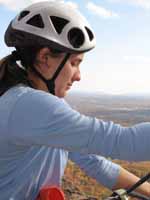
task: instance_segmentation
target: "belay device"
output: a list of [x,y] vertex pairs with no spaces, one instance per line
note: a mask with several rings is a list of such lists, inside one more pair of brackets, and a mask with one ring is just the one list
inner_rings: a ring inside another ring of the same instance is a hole
[[149,179],[150,179],[150,173],[149,173],[143,177],[136,183],[130,188],[126,190],[125,189],[121,189],[114,191],[114,193],[109,197],[104,200],[126,200],[130,199],[127,197],[131,196],[129,197],[134,197],[138,199],[145,200],[150,200],[150,197],[147,197],[136,192],[134,192],[134,190],[144,183],[146,181]]

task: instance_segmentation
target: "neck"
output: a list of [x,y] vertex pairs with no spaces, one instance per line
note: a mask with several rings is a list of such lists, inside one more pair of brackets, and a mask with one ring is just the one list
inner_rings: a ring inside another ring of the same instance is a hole
[[49,92],[47,87],[45,83],[38,77],[34,74],[36,73],[30,71],[28,75],[28,79],[31,81],[34,88],[45,91],[45,92]]

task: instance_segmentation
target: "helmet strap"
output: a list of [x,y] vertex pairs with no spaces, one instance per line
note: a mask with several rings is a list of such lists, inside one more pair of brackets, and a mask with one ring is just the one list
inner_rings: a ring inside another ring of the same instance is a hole
[[71,54],[69,53],[67,53],[64,58],[63,60],[58,67],[52,78],[48,80],[43,77],[43,75],[34,67],[32,67],[32,69],[40,79],[42,79],[44,83],[45,83],[47,87],[49,92],[54,95],[55,95],[55,81],[59,74],[63,68],[65,64],[69,58]]

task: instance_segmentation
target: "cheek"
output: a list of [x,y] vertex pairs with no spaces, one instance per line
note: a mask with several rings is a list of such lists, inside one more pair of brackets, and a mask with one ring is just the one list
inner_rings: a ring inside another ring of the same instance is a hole
[[65,86],[67,82],[70,82],[72,78],[73,70],[69,67],[64,67],[58,76],[55,83],[56,83],[59,88]]
[[70,66],[66,66],[68,67],[64,67],[64,69],[62,71],[62,78],[65,80],[71,79],[72,78],[73,70]]

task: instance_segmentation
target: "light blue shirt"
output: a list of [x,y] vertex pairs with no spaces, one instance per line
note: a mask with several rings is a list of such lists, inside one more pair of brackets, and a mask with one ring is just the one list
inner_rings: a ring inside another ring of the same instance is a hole
[[1,200],[35,200],[41,186],[50,185],[60,185],[61,181],[68,158],[78,164],[89,175],[93,177],[106,186],[112,188],[116,182],[119,171],[119,166],[108,161],[102,157],[93,154],[97,154],[121,159],[134,160],[150,160],[150,123],[145,123],[137,125],[131,128],[122,127],[111,122],[106,122],[84,116],[74,110],[63,100],[45,92],[22,86],[9,89],[4,95],[0,97],[0,194]]

